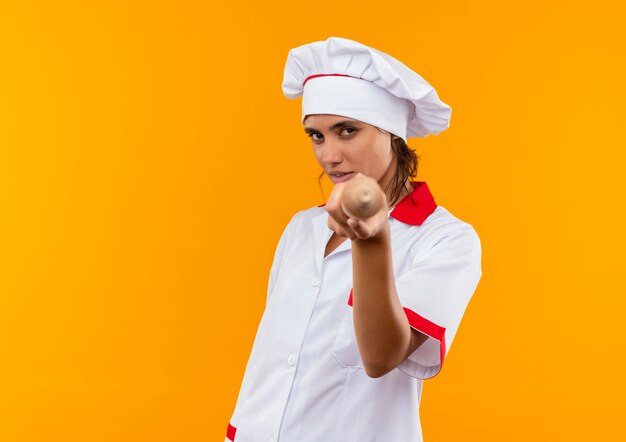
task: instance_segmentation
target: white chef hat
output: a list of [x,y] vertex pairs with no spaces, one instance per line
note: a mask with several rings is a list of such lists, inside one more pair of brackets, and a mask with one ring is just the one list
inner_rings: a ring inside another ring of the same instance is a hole
[[310,43],[290,50],[286,62],[282,87],[285,97],[292,99],[302,96],[302,121],[309,114],[334,114],[356,119],[383,129],[401,138],[406,142],[407,137],[424,137],[430,134],[438,134],[449,127],[451,108],[440,100],[434,88],[419,75],[398,60],[384,53],[352,40],[330,36],[327,40]]

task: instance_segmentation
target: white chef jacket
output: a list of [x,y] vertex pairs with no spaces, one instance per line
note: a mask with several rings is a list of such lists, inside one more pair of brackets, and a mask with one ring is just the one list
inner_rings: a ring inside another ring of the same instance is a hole
[[266,304],[246,368],[235,409],[227,428],[226,442],[422,442],[419,408],[423,380],[433,377],[440,371],[465,310],[481,278],[481,243],[472,225],[458,219],[443,207],[437,205],[425,182],[411,181],[415,189],[390,211],[391,247],[396,289],[410,326],[429,336],[426,342],[390,372],[378,378],[371,378],[365,372],[356,341],[352,310],[352,266],[351,241],[347,240],[325,258],[325,247],[333,232],[328,227],[328,213],[322,205],[295,213],[279,240],[270,272]]

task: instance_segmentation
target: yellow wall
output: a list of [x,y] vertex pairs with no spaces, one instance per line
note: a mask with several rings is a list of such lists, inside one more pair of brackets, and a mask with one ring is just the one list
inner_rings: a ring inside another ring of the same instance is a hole
[[427,181],[438,203],[475,226],[483,244],[483,276],[440,376],[425,382],[421,413],[426,441],[569,441],[624,439],[624,309],[625,305],[624,136],[624,10],[607,1],[501,1],[291,2],[257,3],[186,1],[6,2],[0,4],[0,441],[222,441],[264,305],[268,270],[281,230],[296,211],[324,202],[317,183],[319,170],[299,121],[301,102],[284,99],[280,86],[288,49],[333,35],[354,39],[394,55],[425,77],[453,109],[450,129],[437,136],[408,140],[422,158],[418,178]]

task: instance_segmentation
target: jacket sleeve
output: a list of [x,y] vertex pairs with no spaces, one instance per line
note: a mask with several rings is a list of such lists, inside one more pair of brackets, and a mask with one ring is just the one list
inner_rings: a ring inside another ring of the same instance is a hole
[[398,369],[411,376],[421,379],[428,379],[438,374],[447,355],[460,323],[461,319],[482,275],[481,264],[481,245],[479,237],[471,225],[462,221],[446,229],[428,250],[417,254],[410,266],[394,279],[398,295],[411,327],[427,335],[429,339],[398,365]]
[[275,251],[273,260],[269,274],[269,278],[267,291],[266,306],[269,302],[272,294],[276,285],[284,257],[287,244],[289,241],[289,235],[295,218],[295,214],[283,231],[279,240],[277,247]]

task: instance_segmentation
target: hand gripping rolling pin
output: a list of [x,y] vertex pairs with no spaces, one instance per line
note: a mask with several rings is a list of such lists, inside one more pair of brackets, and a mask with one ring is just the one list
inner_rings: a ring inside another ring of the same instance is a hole
[[345,183],[345,187],[341,195],[341,208],[345,214],[351,218],[364,219],[371,217],[379,211],[384,203],[384,194],[375,180],[362,174],[358,174]]

